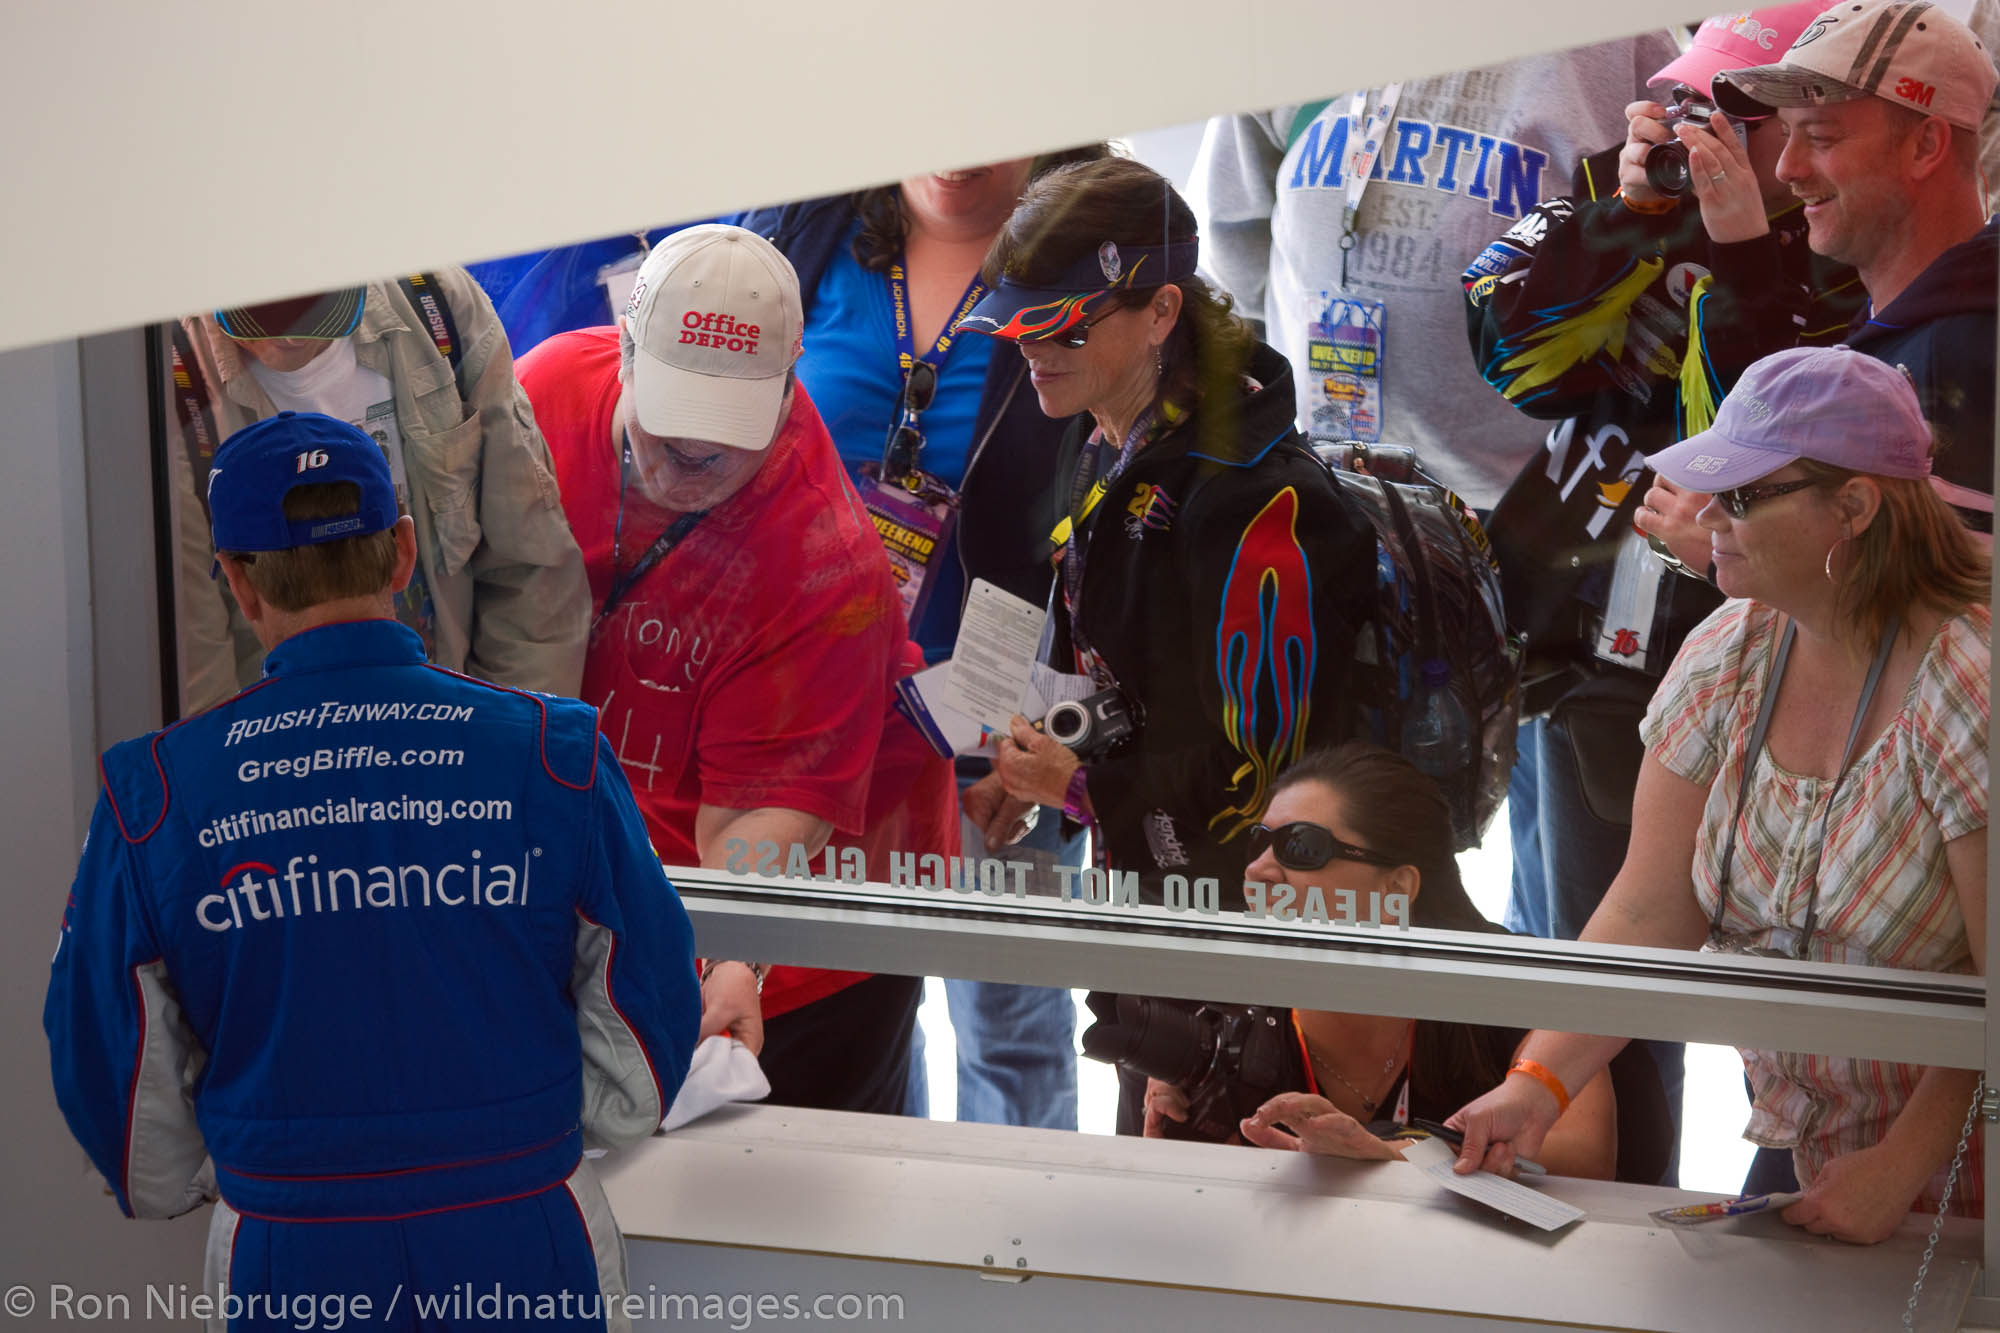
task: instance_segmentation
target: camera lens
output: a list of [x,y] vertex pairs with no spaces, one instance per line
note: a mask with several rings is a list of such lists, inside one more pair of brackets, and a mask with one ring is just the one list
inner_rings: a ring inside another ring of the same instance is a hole
[[1142,1074],[1180,1087],[1193,1083],[1214,1062],[1216,1023],[1204,1021],[1187,1002],[1117,993],[1090,992],[1086,1001],[1096,1020],[1082,1033],[1081,1044],[1086,1057],[1125,1066]]
[[1090,714],[1080,703],[1073,701],[1062,701],[1051,707],[1044,719],[1044,731],[1050,738],[1067,747],[1074,748],[1090,733]]
[[1644,159],[1643,166],[1646,182],[1651,189],[1664,197],[1676,198],[1686,193],[1691,184],[1688,153],[1684,145],[1675,142],[1656,145],[1649,150]]

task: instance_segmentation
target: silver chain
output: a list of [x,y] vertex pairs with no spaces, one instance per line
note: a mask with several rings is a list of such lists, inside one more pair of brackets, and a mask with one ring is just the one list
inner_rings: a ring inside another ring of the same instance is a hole
[[1985,1084],[1982,1076],[1975,1087],[1937,1211],[1901,1322],[1904,1330],[1915,1330],[1914,1321],[1929,1268],[1941,1236],[1943,1223],[1984,1096]]

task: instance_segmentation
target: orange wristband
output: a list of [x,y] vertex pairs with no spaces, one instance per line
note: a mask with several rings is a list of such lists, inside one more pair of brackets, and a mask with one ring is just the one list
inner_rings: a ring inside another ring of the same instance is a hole
[[1550,1091],[1557,1101],[1559,1115],[1567,1111],[1571,1103],[1571,1096],[1558,1077],[1544,1065],[1532,1059],[1522,1058],[1516,1060],[1509,1069],[1509,1074],[1522,1074],[1537,1080]]
[[1641,204],[1628,197],[1621,186],[1617,194],[1620,203],[1630,211],[1644,215],[1662,215],[1674,211],[1679,205],[1673,200],[1664,200],[1649,204]]

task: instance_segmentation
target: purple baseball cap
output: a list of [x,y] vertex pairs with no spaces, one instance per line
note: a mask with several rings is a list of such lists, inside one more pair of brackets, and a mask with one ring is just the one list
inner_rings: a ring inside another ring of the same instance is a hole
[[1909,379],[1900,368],[1840,345],[1784,350],[1751,364],[1724,399],[1710,428],[1646,459],[1657,474],[1686,489],[1710,494],[1746,485],[1804,457],[1874,476],[1920,479],[1931,475],[1932,436]]

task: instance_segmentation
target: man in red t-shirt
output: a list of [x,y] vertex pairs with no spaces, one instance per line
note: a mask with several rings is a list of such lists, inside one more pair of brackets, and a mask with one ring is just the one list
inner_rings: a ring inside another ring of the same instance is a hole
[[[793,268],[766,240],[740,228],[702,225],[668,236],[645,261],[622,324],[556,335],[519,360],[518,371],[552,455],[569,521],[584,555],[595,612],[581,689],[621,762],[663,862],[745,872],[842,866],[841,849],[860,848],[869,878],[886,879],[890,851],[956,853],[957,818],[952,770],[891,707],[893,681],[919,667],[881,545],[814,407],[790,371],[801,344],[802,308]],[[703,1036],[727,1029],[758,1051],[779,1103],[889,1112],[901,1111],[919,979],[710,961],[703,967]]]

